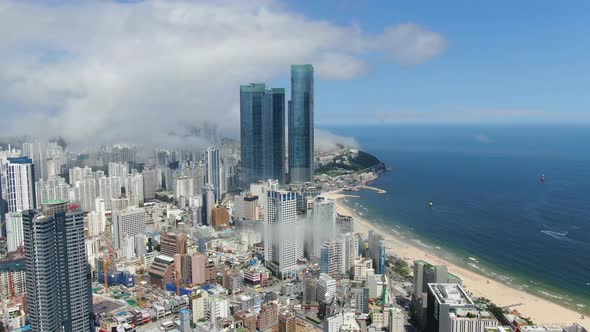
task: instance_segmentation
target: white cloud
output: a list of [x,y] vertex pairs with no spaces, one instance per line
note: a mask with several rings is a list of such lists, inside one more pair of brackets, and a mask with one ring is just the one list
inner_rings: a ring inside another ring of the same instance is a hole
[[223,128],[236,130],[238,122],[238,85],[250,82],[261,82],[288,75],[290,63],[314,63],[319,79],[350,79],[367,74],[371,67],[363,54],[380,52],[403,64],[423,62],[443,52],[445,43],[443,36],[412,24],[388,27],[382,35],[365,34],[358,26],[344,26],[324,21],[313,20],[288,10],[280,3],[272,1],[155,1],[124,4],[102,1],[72,2],[45,4],[12,0],[0,2],[0,55],[0,130],[7,134],[28,132],[33,135],[62,135],[68,140],[84,144],[109,141],[155,140],[180,126],[204,120],[216,121]]
[[316,129],[314,137],[315,144],[315,150],[319,152],[327,152],[334,151],[339,149],[339,145],[344,145],[353,148],[358,148],[359,144],[353,137],[343,136],[337,135],[328,131],[320,129]]
[[386,28],[383,34],[374,38],[374,47],[382,50],[395,60],[403,64],[414,65],[427,61],[444,51],[447,46],[447,41],[441,34],[427,30],[424,28],[415,24],[401,24],[401,25]]

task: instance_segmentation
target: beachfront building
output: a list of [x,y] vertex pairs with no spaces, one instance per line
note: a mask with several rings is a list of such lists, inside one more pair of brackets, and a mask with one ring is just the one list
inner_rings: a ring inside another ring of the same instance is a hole
[[384,239],[382,235],[378,233],[373,230],[370,230],[368,236],[368,256],[373,262],[373,266],[376,274],[383,274],[385,269],[386,252],[385,251],[386,248]]
[[482,312],[480,313],[471,298],[461,286],[457,284],[443,283],[429,283],[427,286],[427,298],[426,331],[431,332],[483,332],[485,326],[494,326],[498,325],[497,321],[488,313]]
[[426,329],[426,316],[428,301],[427,303],[428,284],[433,283],[455,283],[452,278],[450,278],[447,267],[443,265],[437,266],[432,265],[422,260],[416,260],[413,267],[414,287],[414,292],[412,295],[412,304],[414,311],[414,318],[418,321],[418,325],[423,329]]
[[498,326],[499,323],[495,317],[489,312],[470,309],[459,309],[449,313],[450,324],[450,328],[449,332],[485,332],[486,328],[494,327]]

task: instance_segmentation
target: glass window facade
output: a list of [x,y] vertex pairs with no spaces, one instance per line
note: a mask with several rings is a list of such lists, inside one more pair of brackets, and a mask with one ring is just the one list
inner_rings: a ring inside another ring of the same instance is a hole
[[285,168],[284,164],[285,154],[285,90],[280,88],[266,89],[265,84],[250,84],[240,86],[240,116],[241,138],[242,181],[245,186],[260,180],[275,179],[281,183],[285,183]]
[[303,65],[291,65],[291,99],[289,102],[288,129],[289,177],[291,183],[309,182],[313,181],[314,168],[314,71],[313,66],[309,64]]

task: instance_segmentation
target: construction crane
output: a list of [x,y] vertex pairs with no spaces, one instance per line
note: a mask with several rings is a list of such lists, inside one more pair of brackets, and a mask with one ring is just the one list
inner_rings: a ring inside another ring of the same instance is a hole
[[108,281],[108,273],[110,265],[113,252],[113,248],[110,246],[108,248],[108,252],[104,253],[103,254],[103,271],[104,281],[105,291],[109,288]]

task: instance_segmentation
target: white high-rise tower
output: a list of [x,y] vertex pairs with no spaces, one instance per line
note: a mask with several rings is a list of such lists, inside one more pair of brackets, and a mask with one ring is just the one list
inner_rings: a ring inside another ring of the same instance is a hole
[[281,278],[286,279],[294,275],[298,259],[303,258],[303,239],[296,212],[297,200],[297,193],[278,190],[275,188],[267,192],[267,207],[265,215],[265,236],[264,241],[265,263],[268,268]]

